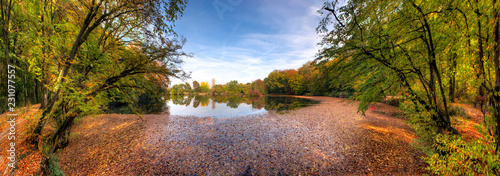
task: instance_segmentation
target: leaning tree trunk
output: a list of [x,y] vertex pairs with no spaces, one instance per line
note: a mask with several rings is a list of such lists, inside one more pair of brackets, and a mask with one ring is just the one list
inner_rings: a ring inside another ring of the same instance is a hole
[[41,133],[47,117],[51,112],[55,103],[58,99],[67,75],[72,66],[71,63],[75,58],[79,48],[88,37],[93,30],[99,26],[104,18],[104,16],[102,16],[91,26],[92,21],[99,10],[99,6],[91,8],[91,11],[88,12],[83,24],[72,46],[69,56],[64,63],[63,67],[60,71],[58,77],[54,83],[56,85],[53,92],[48,100],[47,106],[39,120],[33,132],[32,138],[28,140],[36,147],[38,146],[38,138]]

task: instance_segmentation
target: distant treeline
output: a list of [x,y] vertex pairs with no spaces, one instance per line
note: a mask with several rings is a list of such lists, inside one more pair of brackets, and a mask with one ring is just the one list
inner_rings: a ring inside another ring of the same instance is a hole
[[169,91],[171,95],[188,94],[201,94],[222,95],[235,95],[258,96],[262,96],[266,93],[266,89],[264,83],[261,79],[257,79],[251,83],[242,84],[244,83],[239,83],[235,80],[229,82],[225,84],[215,84],[215,79],[213,79],[211,88],[207,82],[202,82],[199,85],[197,81],[193,81],[193,87],[188,83],[181,84],[177,84],[172,86]]
[[355,91],[352,87],[342,84],[331,84],[338,80],[322,67],[315,65],[311,61],[306,63],[301,67],[297,69],[275,70],[270,73],[264,80],[258,79],[249,83],[244,84],[234,80],[224,84],[215,84],[215,80],[212,80],[213,84],[210,88],[207,82],[203,82],[200,84],[194,80],[192,86],[188,83],[173,85],[170,89],[170,94],[179,94],[206,93],[216,95],[237,95],[260,96],[268,94],[279,95],[313,95],[324,96],[347,97],[351,96]]

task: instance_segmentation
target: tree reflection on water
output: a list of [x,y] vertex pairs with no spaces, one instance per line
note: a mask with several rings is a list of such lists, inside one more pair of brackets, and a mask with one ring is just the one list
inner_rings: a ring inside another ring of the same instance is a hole
[[238,95],[220,96],[212,96],[192,95],[188,95],[182,96],[172,95],[170,99],[174,105],[182,105],[189,106],[192,101],[192,108],[197,108],[200,106],[205,107],[211,104],[211,109],[216,109],[217,105],[224,104],[229,107],[237,109],[240,104],[244,104],[251,105],[253,109],[257,109],[259,110],[263,108],[266,110],[274,110],[280,113],[283,113],[287,111],[309,106],[318,102],[313,100],[301,98],[286,96],[275,96],[253,97],[242,96]]

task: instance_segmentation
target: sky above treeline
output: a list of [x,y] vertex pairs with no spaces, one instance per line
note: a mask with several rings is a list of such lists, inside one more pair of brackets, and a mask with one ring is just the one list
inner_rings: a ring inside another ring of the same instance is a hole
[[[195,80],[199,82],[205,81],[211,83],[211,79],[215,78],[217,84],[223,84],[233,80],[244,83],[259,79],[263,79],[272,71],[276,69],[297,69],[305,63],[313,59],[319,48],[317,44],[320,40],[315,30],[321,17],[317,12],[323,4],[323,0],[190,0],[182,18],[176,22],[175,32],[188,39],[183,51],[194,54],[192,58],[184,58],[185,62],[182,66],[184,70],[192,72],[191,79],[185,81],[191,83]],[[178,79],[173,79],[173,84],[184,83]]]

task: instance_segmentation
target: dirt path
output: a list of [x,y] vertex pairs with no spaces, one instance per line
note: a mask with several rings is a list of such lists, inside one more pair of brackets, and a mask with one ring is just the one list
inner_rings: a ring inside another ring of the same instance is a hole
[[102,115],[83,119],[73,130],[73,134],[69,146],[59,152],[61,160],[61,166],[67,175],[154,175],[266,175],[347,175],[372,174],[393,175],[422,174],[425,166],[420,155],[409,145],[414,137],[412,130],[400,119],[383,114],[393,114],[398,110],[386,105],[375,105],[375,112],[369,110],[365,118],[356,113],[358,103],[347,103],[342,99],[327,97],[306,97],[322,101],[321,104],[293,111],[284,115],[273,114],[227,119],[221,119],[158,115],[144,115],[143,121],[133,115]]

